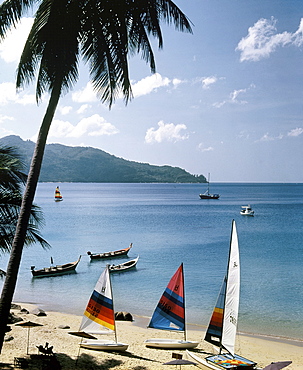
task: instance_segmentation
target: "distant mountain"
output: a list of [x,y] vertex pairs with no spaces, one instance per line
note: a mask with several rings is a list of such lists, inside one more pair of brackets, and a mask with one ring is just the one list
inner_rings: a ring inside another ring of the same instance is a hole
[[[118,183],[206,183],[206,178],[202,175],[198,176],[190,174],[183,169],[177,167],[165,166],[156,166],[145,163],[140,163],[123,159],[107,153],[101,150],[90,147],[71,147],[58,144],[47,144],[39,180],[41,182],[95,182]],[[22,156],[28,171],[35,145],[31,140],[23,141],[19,136],[11,135],[0,139],[0,145],[16,147]]]

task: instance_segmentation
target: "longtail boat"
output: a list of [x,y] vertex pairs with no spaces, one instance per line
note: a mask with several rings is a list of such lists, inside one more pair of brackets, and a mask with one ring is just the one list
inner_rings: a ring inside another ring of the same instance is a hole
[[90,257],[92,259],[106,259],[118,257],[127,255],[129,251],[132,247],[132,242],[128,248],[126,248],[109,252],[101,253],[91,253],[89,250],[87,253]]
[[[61,275],[75,272],[75,270],[81,258],[81,254],[77,261],[60,265],[56,265],[56,266],[52,265],[49,267],[44,268],[40,269],[35,269],[35,266],[31,266],[31,270],[33,277],[44,277]],[[51,259],[51,265],[52,263],[52,257]]]

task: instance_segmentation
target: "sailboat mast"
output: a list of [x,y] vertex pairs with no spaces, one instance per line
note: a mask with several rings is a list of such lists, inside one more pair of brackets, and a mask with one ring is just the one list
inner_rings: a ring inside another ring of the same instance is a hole
[[209,189],[210,177],[210,173],[208,173],[208,195],[209,193]]
[[183,262],[181,264],[182,272],[182,276],[183,290],[183,294],[184,310],[184,339],[186,342],[186,321],[185,310],[186,312],[185,307],[185,290],[184,277]]
[[108,272],[110,287],[111,295],[112,299],[113,311],[114,324],[114,328],[115,340],[117,344],[117,339],[116,322],[115,315],[114,304],[114,300],[112,288],[111,276],[109,270],[109,264],[107,264],[106,267]]
[[239,252],[238,239],[235,220],[232,220],[232,229],[229,255],[227,277],[223,318],[222,345],[233,357],[234,355],[234,349],[236,336],[238,316],[239,305],[240,285],[240,267]]
[[[230,237],[229,250],[227,267],[226,278],[226,283],[227,285],[229,274],[229,267],[231,251],[231,246],[233,231],[234,224],[234,220],[232,220],[232,225]],[[224,307],[223,318],[225,314],[226,302],[226,290],[225,288],[224,301]],[[221,340],[220,345],[220,355],[222,352],[223,346]],[[223,319],[222,326],[222,334],[224,331],[224,321]]]

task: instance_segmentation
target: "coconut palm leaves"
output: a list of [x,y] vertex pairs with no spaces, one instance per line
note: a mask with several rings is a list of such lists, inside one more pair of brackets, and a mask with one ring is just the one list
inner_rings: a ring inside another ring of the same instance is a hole
[[[26,180],[26,176],[22,170],[24,167],[19,155],[14,148],[6,147],[0,147],[0,252],[10,252],[12,243],[14,237],[22,199],[22,186]],[[25,245],[29,245],[36,242],[40,243],[42,247],[49,247],[49,245],[41,236],[39,232],[39,228],[43,223],[43,216],[39,207],[32,205],[31,214],[25,241]]]
[[10,0],[6,0],[0,6],[0,38],[4,38],[8,30],[16,25],[31,7],[35,9],[35,18],[21,57],[17,72],[17,87],[22,88],[36,79],[36,98],[38,102],[44,93],[50,93],[50,100],[40,128],[22,202],[9,262],[0,302],[0,353],[2,348],[7,319],[15,287],[33,201],[39,176],[49,129],[61,95],[69,91],[78,79],[78,65],[81,58],[89,67],[91,83],[100,99],[110,107],[121,92],[127,104],[132,96],[128,67],[128,56],[135,54],[141,54],[142,59],[150,65],[151,71],[155,72],[155,61],[149,37],[157,38],[159,48],[163,47],[163,40],[160,23],[164,22],[174,25],[178,30],[191,32],[191,27],[187,18],[171,0]]

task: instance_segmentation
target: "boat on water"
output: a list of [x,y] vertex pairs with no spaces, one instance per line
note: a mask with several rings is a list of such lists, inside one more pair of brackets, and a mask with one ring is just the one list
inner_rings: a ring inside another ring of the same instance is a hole
[[235,344],[237,328],[240,293],[240,263],[238,239],[235,221],[233,219],[232,224],[227,272],[224,278],[220,291],[204,340],[219,348],[219,353],[203,358],[192,352],[187,351],[188,356],[193,360],[201,367],[205,369],[228,369],[241,367],[241,369],[256,369],[256,363],[239,355],[235,354]]
[[114,265],[116,264],[109,265],[109,271],[110,273],[117,272],[121,272],[135,268],[139,259],[139,257],[138,255],[135,259],[129,260],[120,264]]
[[186,338],[185,315],[184,283],[183,263],[182,263],[169,282],[163,294],[160,299],[158,304],[149,323],[148,327],[156,329],[183,332],[184,336],[184,339],[171,339],[167,338],[163,339],[147,339],[145,342],[146,347],[169,349],[183,349],[194,348],[200,343],[196,341],[188,341]]
[[51,266],[49,267],[44,268],[40,269],[35,269],[35,266],[31,266],[31,270],[33,277],[45,277],[61,275],[70,273],[74,273],[77,266],[81,259],[81,255],[80,255],[77,261],[64,264],[60,265],[53,265],[53,260],[51,257]]
[[[93,350],[112,351],[124,351],[128,349],[128,344],[122,343],[117,341],[117,335],[114,311],[113,298],[110,275],[109,272],[109,267],[108,264],[100,276],[86,307],[79,330],[78,332],[70,332],[69,334],[75,335],[81,337],[80,347]],[[107,335],[109,334],[114,334],[114,340],[99,339],[94,335]]]
[[89,250],[87,253],[90,257],[91,260],[102,259],[106,259],[124,256],[126,256],[132,247],[132,243],[129,244],[131,245],[127,248],[122,249],[109,252],[101,253],[91,253]]
[[57,186],[55,190],[55,193],[54,200],[57,202],[63,201],[63,198],[59,189],[59,186]]
[[208,174],[208,187],[205,193],[199,194],[201,200],[202,199],[219,199],[220,197],[220,195],[218,194],[211,194],[209,190],[210,184],[210,174]]
[[241,215],[252,216],[254,216],[254,212],[251,207],[252,206],[248,205],[246,206],[242,206],[242,210],[240,212]]

